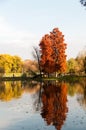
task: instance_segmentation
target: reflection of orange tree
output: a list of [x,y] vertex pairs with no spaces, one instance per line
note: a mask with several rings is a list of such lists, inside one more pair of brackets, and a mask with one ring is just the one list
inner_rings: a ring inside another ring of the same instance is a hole
[[49,126],[50,124],[54,125],[57,130],[61,130],[62,125],[63,125],[66,118],[66,114],[68,109],[67,108],[66,101],[67,103],[67,88],[65,83],[51,84],[51,83],[47,85],[45,85],[43,86],[44,90],[42,94],[42,99],[43,105],[41,114],[44,119],[47,123]]

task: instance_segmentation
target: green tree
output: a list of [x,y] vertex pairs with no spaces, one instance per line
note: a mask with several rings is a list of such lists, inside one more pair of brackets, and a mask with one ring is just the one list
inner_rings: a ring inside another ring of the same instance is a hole
[[76,73],[78,70],[78,66],[77,62],[74,58],[70,58],[67,62],[67,72],[70,73]]
[[84,53],[81,51],[76,58],[77,63],[79,68],[78,72],[80,73],[84,73],[85,71],[85,58],[86,52]]

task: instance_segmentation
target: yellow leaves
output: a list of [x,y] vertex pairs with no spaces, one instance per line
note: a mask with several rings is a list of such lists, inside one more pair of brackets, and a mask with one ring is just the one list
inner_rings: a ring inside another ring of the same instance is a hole
[[11,82],[1,82],[0,85],[0,99],[4,101],[9,101],[13,98],[17,98],[21,96],[22,92],[21,83],[19,82],[15,82],[17,81],[13,82],[15,81]]
[[12,56],[8,54],[0,54],[0,68],[3,68],[5,73],[9,73],[14,71],[14,72],[18,71],[16,72],[21,72],[22,62],[21,58],[17,56]]

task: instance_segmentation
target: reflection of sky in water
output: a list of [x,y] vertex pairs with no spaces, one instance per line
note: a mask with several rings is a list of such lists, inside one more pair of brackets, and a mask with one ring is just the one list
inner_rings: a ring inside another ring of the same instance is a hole
[[35,111],[33,106],[34,100],[32,99],[30,94],[23,94],[22,98],[14,100],[12,100],[8,102],[0,102],[0,130],[4,127],[4,128],[9,125],[11,124],[9,123],[14,124],[18,121],[20,121],[26,118],[31,116]]
[[[34,107],[34,103],[36,99],[37,100],[35,95],[33,99],[33,94],[26,93],[26,94],[24,93],[20,99],[14,99],[8,102],[0,102],[0,130],[55,130],[55,127],[51,125],[47,126],[46,123],[42,117],[41,118],[40,112],[36,112]],[[73,97],[68,96],[68,111],[66,120],[64,125],[61,130],[85,130],[86,128],[86,111],[80,105],[77,101],[77,97],[76,95]]]
[[73,130],[85,130],[86,128],[86,111],[83,110],[82,106],[80,106],[80,105],[77,101],[77,95],[76,95],[73,97],[68,96],[68,104],[69,112],[68,112],[64,127],[63,128],[62,130],[70,130],[68,129]]

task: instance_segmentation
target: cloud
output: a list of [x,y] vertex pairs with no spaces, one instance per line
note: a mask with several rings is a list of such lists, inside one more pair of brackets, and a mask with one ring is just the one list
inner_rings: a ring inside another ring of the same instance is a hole
[[[39,41],[37,36],[35,34],[25,31],[22,30],[22,31],[16,29],[7,23],[5,19],[4,18],[0,16],[0,46],[2,46],[1,49],[2,47],[2,51],[0,48],[0,53],[10,53],[11,51],[11,53],[15,51],[15,53],[22,55],[22,51],[24,56],[25,55],[24,52],[24,50],[22,49],[28,50],[28,54],[29,52],[30,54],[27,55],[30,55],[31,55],[31,49],[33,49],[30,47],[37,45]],[[13,50],[13,48],[15,45],[15,50]],[[20,52],[17,51],[19,50]],[[6,51],[7,49],[7,52]],[[27,54],[27,51],[26,53]]]
[[9,25],[3,17],[0,17],[0,43],[2,40],[2,43],[9,44],[7,43],[11,44],[9,43],[15,43],[19,44],[24,43],[24,46],[28,44],[35,43],[37,40],[37,36],[36,38],[35,34],[29,33],[31,32],[23,31],[16,30],[11,26]]

